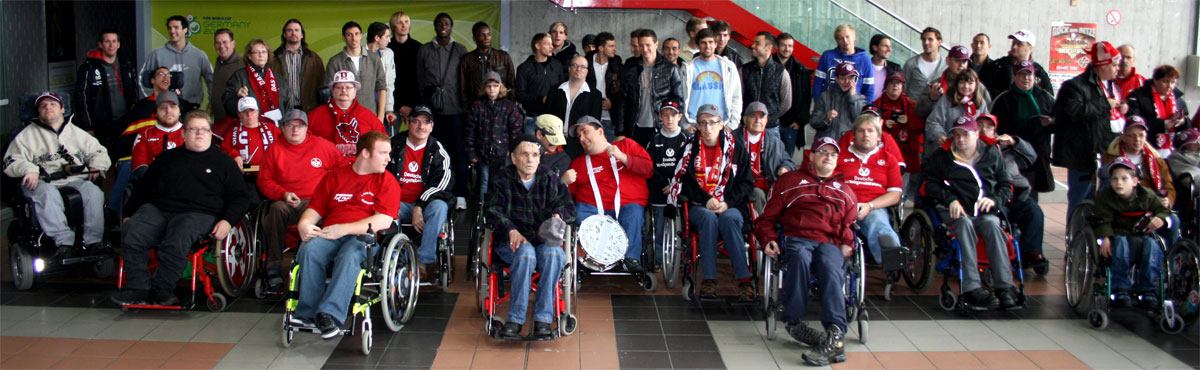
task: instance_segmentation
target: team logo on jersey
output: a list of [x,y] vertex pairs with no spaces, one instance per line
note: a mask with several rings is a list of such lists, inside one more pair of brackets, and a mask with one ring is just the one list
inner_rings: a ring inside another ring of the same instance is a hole
[[864,167],[860,167],[858,170],[858,175],[861,176],[866,177],[870,175],[870,171],[869,168]]
[[344,193],[338,193],[340,194],[335,194],[334,199],[335,201],[339,202],[343,202],[347,201],[351,199],[353,195]]
[[168,150],[171,149],[173,149],[177,147],[177,143],[168,141],[166,146]]
[[883,159],[879,159],[877,162],[877,165],[882,166],[884,166],[886,163],[887,162]]
[[360,199],[364,204],[371,205],[375,204],[375,196],[373,192],[365,192],[360,195]]
[[407,164],[408,173],[409,172],[416,172],[419,168],[418,164],[416,161],[412,161]]
[[675,150],[670,148],[669,148],[665,151],[665,155],[668,157],[673,157],[675,153]]
[[358,129],[358,122],[356,118],[347,123],[340,123],[335,126],[335,128],[339,136],[344,143],[355,144],[357,143],[361,132]]
[[810,183],[805,179],[804,179],[798,184],[801,185],[805,185]]
[[310,160],[310,165],[315,168],[321,168],[322,164],[322,161],[318,158],[315,157]]
[[834,181],[833,186],[835,189],[840,189],[842,185],[840,182],[835,182]]

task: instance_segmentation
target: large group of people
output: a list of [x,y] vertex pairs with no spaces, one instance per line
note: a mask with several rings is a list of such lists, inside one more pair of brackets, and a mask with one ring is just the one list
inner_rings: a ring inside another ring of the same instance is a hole
[[[887,209],[909,201],[938,213],[962,244],[963,302],[982,308],[1020,309],[1000,220],[1004,215],[1019,228],[1023,268],[1048,263],[1042,253],[1043,214],[1036,199],[1055,187],[1050,165],[1068,168],[1069,209],[1097,194],[1097,214],[1121,217],[1131,198],[1158,214],[1153,228],[1180,222],[1165,211],[1177,203],[1173,182],[1179,176],[1197,176],[1200,132],[1175,85],[1182,73],[1170,64],[1154,68],[1150,80],[1137,75],[1133,46],[1099,41],[1088,49],[1091,64],[1054,94],[1044,68],[1032,59],[1037,37],[1028,29],[1012,33],[1008,55],[992,61],[988,34],[943,51],[941,31],[931,27],[921,31],[921,52],[901,64],[890,60],[892,39],[874,34],[868,51],[856,46],[856,29],[844,24],[833,30],[837,48],[823,52],[814,70],[793,58],[794,36],[762,32],[753,35],[752,57],[745,59],[729,46],[731,27],[725,21],[688,20],[688,40],[660,40],[653,29],[632,30],[628,57],[617,56],[618,40],[610,31],[584,37],[581,46],[568,39],[568,25],[557,21],[531,39],[531,55],[519,65],[492,44],[491,27],[482,21],[472,25],[473,51],[451,39],[455,20],[444,12],[432,19],[436,37],[424,44],[412,38],[410,16],[398,11],[386,23],[346,23],[341,29],[345,48],[325,61],[309,48],[301,20],[287,20],[275,50],[265,38],[251,39],[240,56],[232,30],[214,31],[215,63],[188,40],[189,20],[179,15],[166,19],[169,42],[151,52],[140,69],[117,57],[121,34],[104,29],[80,70],[69,117],[59,94],[45,92],[35,100],[39,116],[17,135],[4,156],[4,175],[20,180],[23,193],[38,209],[38,222],[66,256],[77,239],[63,217],[57,188],[77,188],[85,200],[84,244],[100,243],[105,216],[123,220],[121,247],[128,281],[112,299],[122,304],[179,302],[172,292],[191,244],[208,235],[219,240],[258,202],[269,202],[265,220],[269,286],[278,291],[285,283],[282,252],[290,225],[303,243],[296,256],[305,277],[295,321],[318,328],[325,339],[339,335],[358,269],[367,255],[356,236],[404,220],[420,232],[441,227],[453,208],[465,209],[468,191],[484,194],[483,211],[498,240],[498,256],[512,267],[513,300],[500,336],[519,339],[526,317],[533,271],[541,271],[539,286],[553,286],[564,263],[562,229],[594,216],[612,216],[627,233],[629,244],[619,268],[635,273],[659,267],[641,262],[643,251],[642,224],[653,221],[661,231],[666,206],[686,207],[700,257],[699,297],[717,296],[719,242],[729,255],[739,302],[758,298],[745,252],[747,236],[754,235],[767,255],[780,255],[789,272],[784,291],[788,332],[811,348],[803,357],[811,366],[845,361],[842,261],[862,246],[874,262],[901,242]],[[546,337],[551,332],[554,288],[536,291],[532,336]],[[803,325],[810,276],[820,282],[823,332]],[[436,270],[437,232],[424,232],[417,251],[422,278]],[[1119,299],[1149,292],[1145,281],[1158,271],[1147,267],[1136,285],[1115,279]],[[984,243],[992,280],[985,288],[976,265],[976,243]],[[118,178],[107,198],[94,181],[112,166]],[[1128,240],[1117,235],[1100,252],[1128,256]],[[470,164],[481,169],[480,189],[468,189]],[[1129,227],[1120,220],[1097,233],[1102,239]],[[150,248],[158,249],[159,268],[152,274],[146,268]],[[860,226],[865,245],[855,246],[853,224]],[[87,168],[48,181],[69,166]]]

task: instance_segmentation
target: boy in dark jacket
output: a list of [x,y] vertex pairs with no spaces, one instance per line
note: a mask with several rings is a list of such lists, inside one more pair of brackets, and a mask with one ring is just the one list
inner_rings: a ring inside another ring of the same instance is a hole
[[654,226],[655,256],[662,256],[662,251],[663,229],[665,221],[664,215],[667,204],[667,196],[670,192],[671,181],[677,167],[678,161],[683,154],[683,148],[688,136],[682,132],[679,123],[682,117],[682,105],[679,101],[667,100],[662,103],[658,112],[659,118],[663,123],[663,127],[646,145],[646,149],[653,163],[654,169],[654,175],[649,180],[649,202],[653,208]]
[[1096,198],[1093,214],[1095,237],[1102,240],[1099,250],[1100,256],[1112,258],[1110,273],[1112,287],[1119,305],[1128,306],[1132,304],[1130,273],[1130,266],[1134,262],[1133,245],[1141,245],[1140,254],[1137,259],[1138,264],[1135,288],[1143,302],[1157,302],[1155,281],[1159,276],[1163,254],[1149,234],[1164,226],[1170,226],[1167,222],[1170,212],[1153,191],[1139,184],[1137,166],[1127,158],[1119,157],[1106,168],[1110,178],[1110,186],[1100,191]]

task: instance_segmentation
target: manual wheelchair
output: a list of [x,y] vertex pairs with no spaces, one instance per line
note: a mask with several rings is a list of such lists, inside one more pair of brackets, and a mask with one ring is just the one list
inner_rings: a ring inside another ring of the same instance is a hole
[[[507,282],[511,284],[509,265],[505,264],[496,252],[497,239],[491,230],[485,228],[481,244],[475,246],[474,260],[470,261],[469,269],[475,270],[475,289],[477,306],[484,318],[485,331],[493,338],[498,338],[502,324],[497,318],[499,305],[510,298],[511,294],[504,289]],[[531,284],[530,291],[531,296],[539,289],[555,289],[554,312],[556,312],[557,329],[550,339],[573,334],[578,326],[576,301],[578,289],[576,271],[579,265],[575,254],[577,241],[575,237],[574,226],[568,226],[563,242],[565,255],[563,270],[558,283],[552,287],[539,287],[537,283],[541,272],[535,272],[530,279]]]
[[[675,213],[675,220],[669,220],[666,224],[667,232],[678,230],[677,242],[670,241],[672,235],[664,232],[664,244],[663,271],[667,281],[671,282],[682,278],[682,295],[684,300],[700,302],[698,284],[701,280],[701,254],[699,248],[699,235],[689,221],[690,205],[686,197],[681,195],[678,199],[679,206],[668,206],[669,210],[666,214]],[[751,230],[758,214],[753,205],[748,203],[746,208],[750,213],[743,215],[743,226],[741,231],[743,236],[745,259],[752,279],[757,279],[758,271],[762,270],[761,248]],[[728,257],[730,252],[726,247],[726,241],[720,240],[717,244],[718,257],[722,255]],[[669,254],[668,250],[679,250]]]
[[[866,277],[865,245],[858,231],[858,225],[852,226],[856,232],[853,256],[845,259],[843,265],[845,276],[842,289],[845,299],[846,318],[848,324],[856,323],[859,342],[866,344],[869,331],[869,314],[865,309],[866,295],[865,291]],[[761,248],[756,251],[762,264],[760,279],[761,283],[765,327],[768,340],[773,340],[777,338],[776,329],[780,315],[784,309],[781,295],[785,282],[785,266],[779,258],[766,255]],[[809,305],[814,298],[819,305],[820,299],[819,281],[813,275],[808,284],[809,290],[803,293],[810,295]],[[783,252],[783,239],[781,234],[780,243],[781,252]]]

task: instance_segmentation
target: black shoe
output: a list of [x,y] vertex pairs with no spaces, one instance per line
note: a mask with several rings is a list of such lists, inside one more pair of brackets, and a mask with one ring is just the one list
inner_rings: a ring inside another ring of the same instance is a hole
[[844,345],[844,335],[839,327],[835,325],[827,331],[825,340],[817,346],[805,352],[801,357],[808,366],[828,366],[833,363],[840,363],[846,361]]
[[273,266],[268,268],[267,275],[267,286],[268,290],[274,292],[278,292],[284,290],[285,288],[284,280],[280,268],[277,266]]
[[1045,258],[1043,254],[1039,252],[1024,252],[1022,255],[1022,263],[1024,264],[1024,268],[1035,268],[1047,265],[1049,264],[1049,261]]
[[553,332],[549,323],[535,322],[533,332],[531,335],[531,339],[536,340],[548,340],[553,338]]
[[72,257],[75,248],[68,246],[58,246],[54,258],[55,259],[64,259]]
[[1155,309],[1160,307],[1160,301],[1156,292],[1148,291],[1144,291],[1142,292],[1138,292],[1137,296],[1138,306],[1147,309]]
[[318,313],[316,321],[318,329],[320,330],[322,338],[328,340],[343,334],[332,315],[325,313]]
[[826,338],[826,333],[819,331],[808,326],[804,323],[800,321],[795,321],[797,322],[787,323],[786,330],[792,338],[803,344],[813,347],[820,345]]
[[1000,302],[991,292],[984,288],[981,287],[964,294],[963,301],[966,305],[973,309],[980,310],[985,310],[991,307],[999,305]]
[[521,335],[522,325],[518,324],[514,322],[506,322],[503,326],[499,334],[499,339],[513,339],[520,340],[524,339]]
[[1010,310],[1019,310],[1026,307],[1018,302],[1018,293],[1015,287],[999,290],[998,289],[997,293],[1001,310],[1009,311]]
[[627,272],[638,273],[643,272],[643,267],[638,259],[630,258],[624,258],[623,263],[624,267]]
[[122,289],[117,293],[109,298],[115,303],[122,306],[129,305],[137,305],[146,304],[149,293],[147,290],[128,289]]
[[1113,292],[1115,297],[1114,302],[1114,306],[1121,308],[1128,308],[1133,306],[1133,298],[1130,293],[1127,289],[1117,289]]
[[156,305],[167,306],[176,306],[180,304],[180,300],[172,291],[163,289],[165,290],[156,290],[152,292],[152,297],[153,301]]

